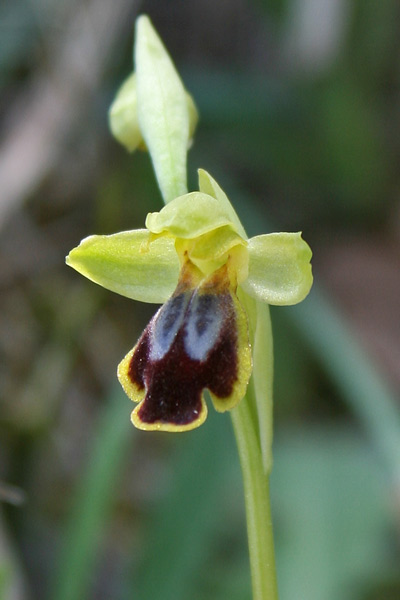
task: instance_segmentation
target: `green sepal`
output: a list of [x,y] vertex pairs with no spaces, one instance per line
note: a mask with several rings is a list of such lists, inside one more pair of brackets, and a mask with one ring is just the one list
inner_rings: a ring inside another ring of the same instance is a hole
[[151,156],[159,187],[166,203],[187,192],[186,181],[186,158],[190,135],[190,113],[185,89],[169,55],[147,16],[143,15],[136,20],[135,60],[137,81],[137,97],[139,126]]
[[117,233],[112,235],[96,235],[85,238],[78,247],[74,248],[66,258],[67,264],[94,282],[110,290],[132,299],[144,302],[155,303],[164,303],[174,291],[178,280],[180,265],[175,249],[173,238],[164,236],[154,240],[148,230],[134,230]]
[[249,261],[248,278],[241,284],[244,291],[255,298],[273,305],[290,305],[298,303],[306,297],[311,287],[313,279],[310,262],[312,254],[311,250],[307,244],[301,237],[301,233],[272,233],[251,238],[248,242]]
[[161,211],[154,213],[148,213],[146,220],[146,226],[152,233],[157,234],[166,232],[178,238],[188,239],[197,237],[224,226],[228,226],[235,231],[237,231],[230,214],[226,206],[221,204],[217,199],[207,194],[199,192],[192,192],[176,198],[164,207]]
[[203,169],[198,169],[199,189],[202,192],[211,196],[219,201],[221,208],[228,214],[231,221],[234,225],[235,229],[244,240],[248,238],[237,214],[225,193],[215,180],[208,172]]

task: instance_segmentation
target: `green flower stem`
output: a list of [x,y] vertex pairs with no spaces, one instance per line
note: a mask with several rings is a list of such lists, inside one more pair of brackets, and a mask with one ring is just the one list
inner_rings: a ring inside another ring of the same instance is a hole
[[278,594],[274,552],[273,532],[269,493],[269,475],[272,464],[272,392],[273,370],[273,342],[269,307],[257,301],[253,301],[241,294],[241,300],[245,305],[249,320],[250,335],[253,351],[253,374],[245,397],[231,413],[243,477],[251,573],[253,592],[253,600],[278,600]]
[[268,477],[264,471],[262,456],[255,426],[252,416],[249,401],[246,396],[231,413],[232,421],[238,448],[243,478],[246,510],[248,538],[253,595],[253,600],[278,600],[278,595],[275,564],[272,522],[269,495],[269,484]]

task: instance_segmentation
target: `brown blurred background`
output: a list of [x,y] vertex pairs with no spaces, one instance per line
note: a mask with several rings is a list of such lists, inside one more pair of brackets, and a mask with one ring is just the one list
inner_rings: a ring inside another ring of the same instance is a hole
[[[66,253],[86,235],[142,227],[146,213],[160,208],[161,200],[146,153],[128,154],[110,137],[106,112],[119,85],[132,68],[133,27],[136,14],[149,13],[200,110],[200,124],[189,158],[189,178],[194,190],[198,166],[209,170],[228,194],[251,234],[272,230],[301,231],[313,249],[316,284],[357,351],[326,335],[326,345],[349,364],[361,358],[347,384],[340,370],[308,337],[324,338],[324,328],[308,314],[288,308],[273,310],[276,345],[276,456],[273,493],[281,600],[391,600],[400,597],[399,557],[400,446],[381,459],[381,447],[399,433],[400,345],[399,299],[400,295],[400,4],[395,0],[205,0],[192,3],[175,0],[2,0],[0,14],[0,600],[115,598],[250,599],[250,591],[241,483],[228,417],[214,417],[191,438],[138,433],[129,427],[130,404],[115,384],[115,366],[135,341],[156,307],[135,303],[99,288],[63,265]],[[365,373],[371,373],[393,410],[393,431],[386,433],[377,394],[376,431],[370,414],[363,419],[363,398],[356,409],[341,386],[361,394]]]

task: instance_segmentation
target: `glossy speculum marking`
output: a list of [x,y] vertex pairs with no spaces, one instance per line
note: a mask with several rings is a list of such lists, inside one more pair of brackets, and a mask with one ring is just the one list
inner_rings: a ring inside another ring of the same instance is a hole
[[220,399],[228,398],[231,394],[238,375],[238,365],[236,311],[232,296],[228,290],[222,293],[204,293],[198,289],[180,293],[172,297],[155,315],[140,338],[130,361],[128,369],[128,378],[140,390],[146,390],[145,398],[137,410],[137,416],[143,424],[167,423],[178,426],[190,425],[203,416],[206,409],[202,400],[202,392],[206,388]]

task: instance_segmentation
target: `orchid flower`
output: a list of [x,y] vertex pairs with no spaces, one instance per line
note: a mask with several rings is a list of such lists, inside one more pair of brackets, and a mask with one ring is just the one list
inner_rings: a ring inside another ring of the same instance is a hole
[[228,198],[214,179],[205,170],[199,170],[199,191],[185,194],[171,201],[160,212],[147,214],[146,229],[123,232],[106,236],[90,236],[68,254],[67,263],[88,278],[106,288],[133,299],[147,302],[164,303],[149,323],[138,342],[118,366],[118,377],[127,395],[138,404],[132,414],[133,425],[145,430],[184,431],[201,425],[208,414],[203,391],[208,390],[216,410],[221,412],[233,408],[244,397],[252,368],[251,352],[246,311],[238,297],[238,292],[269,304],[286,305],[298,303],[308,294],[312,281],[310,261],[311,251],[299,233],[273,233],[247,239],[243,228]]

